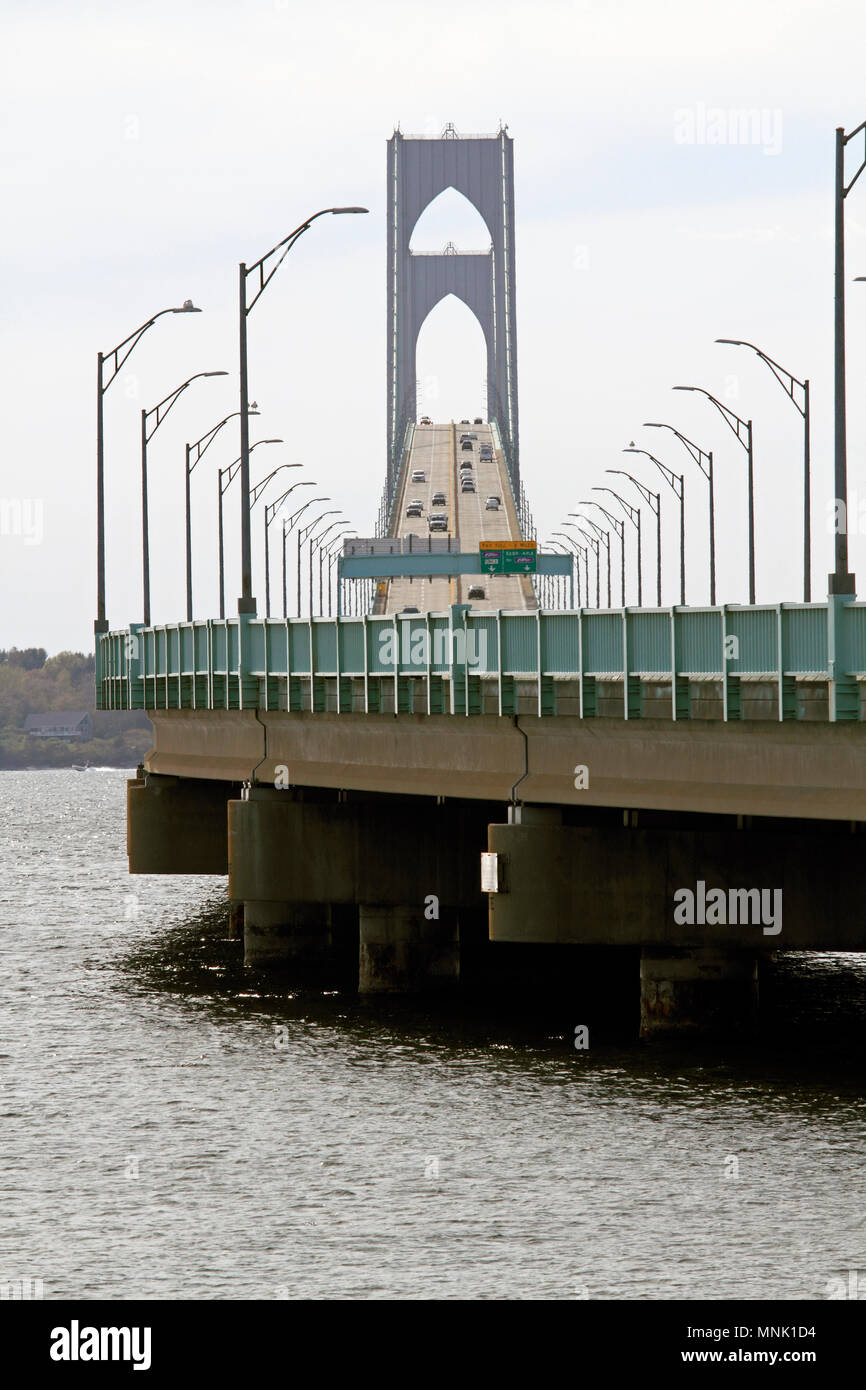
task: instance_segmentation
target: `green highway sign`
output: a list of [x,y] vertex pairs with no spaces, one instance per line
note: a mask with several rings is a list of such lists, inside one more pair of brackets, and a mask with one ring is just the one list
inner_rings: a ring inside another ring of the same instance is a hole
[[496,541],[498,542],[480,542],[479,555],[482,572],[488,574],[529,574],[537,572],[537,547],[535,542]]

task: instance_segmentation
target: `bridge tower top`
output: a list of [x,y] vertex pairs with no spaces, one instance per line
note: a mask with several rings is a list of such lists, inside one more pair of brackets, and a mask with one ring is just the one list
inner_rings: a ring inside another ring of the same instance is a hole
[[[387,161],[388,213],[388,380],[387,384],[389,493],[393,490],[406,428],[416,417],[416,360],[418,335],[425,319],[438,302],[451,293],[464,302],[476,316],[484,334],[487,362],[487,416],[498,424],[515,493],[519,490],[513,147],[507,126],[500,121],[497,133],[484,135],[461,135],[450,122],[439,135],[405,135],[397,127],[388,142]],[[490,233],[490,246],[480,251],[458,252],[451,242],[442,254],[415,254],[409,250],[413,230],[423,212],[438,195],[451,187],[463,195],[483,219]]]

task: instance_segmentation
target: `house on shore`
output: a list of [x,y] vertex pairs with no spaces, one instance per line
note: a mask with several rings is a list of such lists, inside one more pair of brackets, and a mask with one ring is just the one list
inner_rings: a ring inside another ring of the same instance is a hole
[[83,742],[91,740],[93,733],[92,719],[89,711],[55,711],[41,714],[32,714],[27,717],[24,728],[26,733],[37,739],[58,739]]

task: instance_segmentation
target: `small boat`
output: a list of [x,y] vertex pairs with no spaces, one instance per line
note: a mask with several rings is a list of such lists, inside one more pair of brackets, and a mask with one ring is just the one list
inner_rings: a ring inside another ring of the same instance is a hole
[[72,769],[76,771],[82,772],[90,769],[90,764],[88,760],[84,765],[72,764]]

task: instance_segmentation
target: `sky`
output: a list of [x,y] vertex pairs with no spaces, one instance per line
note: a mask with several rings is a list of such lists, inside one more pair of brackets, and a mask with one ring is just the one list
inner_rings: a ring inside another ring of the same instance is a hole
[[[715,453],[719,601],[746,601],[746,456],[711,404],[672,386],[699,384],[754,424],[758,602],[798,601],[802,596],[802,420],[764,364],[748,350],[715,345],[719,336],[750,340],[812,386],[813,598],[823,598],[832,557],[833,130],[866,119],[861,70],[866,15],[857,0],[733,0],[724,6],[685,2],[445,0],[433,7],[278,0],[5,3],[0,21],[2,289],[0,308],[0,645],[90,650],[95,612],[95,360],[159,310],[191,298],[203,313],[159,319],[105,396],[108,621],[115,629],[141,619],[140,415],[198,371],[230,374],[191,383],[149,448],[152,609],[156,622],[184,616],[184,447],[237,407],[237,264],[254,261],[319,207],[363,204],[370,216],[320,218],[292,251],[249,318],[251,393],[261,409],[251,439],[280,438],[254,455],[253,479],[283,463],[303,465],[285,478],[313,482],[297,496],[325,496],[359,534],[372,534],[385,471],[385,144],[398,121],[404,133],[493,133],[506,121],[515,146],[516,294],[522,473],[541,539],[548,538],[612,468],[626,467],[662,493],[664,603],[679,601],[678,502],[650,461],[620,452],[633,441],[685,477],[688,602],[708,601],[707,483],[674,437],[642,425],[663,420]],[[851,568],[866,578],[866,283],[866,178],[846,199]],[[481,412],[481,333],[468,311],[452,298],[432,313],[418,343],[423,408],[440,420]],[[233,420],[192,475],[195,615],[217,613],[216,474],[240,453]],[[413,246],[474,248],[486,244],[476,213],[452,194],[426,212]],[[238,595],[239,492],[226,493],[227,609]],[[255,512],[254,590],[262,598],[261,507]],[[851,174],[864,156],[863,133],[847,149]],[[654,561],[647,541],[644,597]],[[742,129],[736,112],[758,113]]]

